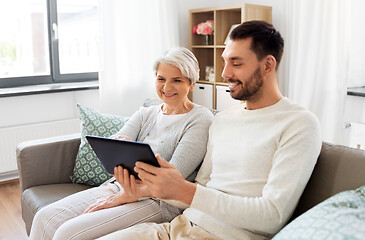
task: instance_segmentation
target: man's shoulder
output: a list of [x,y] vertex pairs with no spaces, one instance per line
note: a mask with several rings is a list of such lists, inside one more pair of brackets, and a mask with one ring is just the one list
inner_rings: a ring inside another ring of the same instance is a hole
[[310,111],[306,108],[294,102],[287,98],[285,98],[280,112],[283,113],[284,117],[288,118],[301,119],[311,122],[318,122],[318,118]]
[[320,124],[319,120],[316,115],[304,107],[288,99],[286,99],[285,107],[281,108],[275,116],[275,122],[280,125],[282,130],[287,133],[297,134],[300,133],[312,135],[318,135],[320,132]]

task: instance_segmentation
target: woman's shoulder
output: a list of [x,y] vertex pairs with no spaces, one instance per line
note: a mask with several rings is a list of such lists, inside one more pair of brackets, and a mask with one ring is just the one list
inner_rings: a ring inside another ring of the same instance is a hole
[[139,111],[144,114],[158,113],[161,108],[162,104],[162,103],[159,104],[147,106],[144,106],[140,107]]
[[214,115],[212,111],[206,107],[199,105],[194,103],[194,107],[191,112],[195,117],[202,118],[213,119]]
[[159,112],[159,109],[161,109],[161,105],[163,104],[159,104],[157,105],[145,106],[141,106],[133,115],[131,118],[134,119],[140,119],[143,121],[147,121],[155,118]]

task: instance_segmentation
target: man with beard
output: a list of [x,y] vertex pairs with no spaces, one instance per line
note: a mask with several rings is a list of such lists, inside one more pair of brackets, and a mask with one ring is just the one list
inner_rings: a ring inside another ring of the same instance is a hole
[[311,113],[282,95],[278,87],[277,72],[283,51],[284,42],[280,34],[271,24],[260,21],[243,22],[231,32],[230,39],[222,55],[225,65],[221,76],[228,80],[232,98],[246,101],[240,106],[236,106],[217,114],[210,128],[207,153],[194,184],[186,181],[171,164],[158,157],[161,169],[142,163],[137,163],[135,169],[143,183],[138,183],[124,175],[126,182],[130,182],[130,192],[139,196],[150,196],[163,199],[175,200],[175,204],[182,203],[187,207],[183,214],[175,218],[172,222],[163,224],[147,223],[139,225],[105,236],[105,239],[269,239],[284,226],[293,212],[312,172],[320,151],[321,143],[318,119]]

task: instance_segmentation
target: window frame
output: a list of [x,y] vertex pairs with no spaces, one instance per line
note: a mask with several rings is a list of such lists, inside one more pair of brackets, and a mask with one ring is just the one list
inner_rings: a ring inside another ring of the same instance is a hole
[[79,82],[92,81],[98,80],[98,72],[77,73],[63,74],[60,73],[59,50],[59,41],[56,37],[56,33],[53,29],[54,24],[58,27],[57,13],[57,0],[46,0],[47,12],[47,23],[48,43],[49,55],[50,71],[50,75],[26,76],[6,78],[0,78],[0,88],[6,88],[26,86],[46,84],[61,83]]

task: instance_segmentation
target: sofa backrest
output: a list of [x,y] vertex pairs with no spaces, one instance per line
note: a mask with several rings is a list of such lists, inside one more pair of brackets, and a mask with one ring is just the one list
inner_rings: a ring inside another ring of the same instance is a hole
[[297,207],[293,215],[292,219],[300,215],[314,206],[328,198],[340,192],[348,190],[353,190],[365,184],[365,150],[356,149],[338,145],[331,144],[323,142],[321,152],[311,177],[301,197]]

